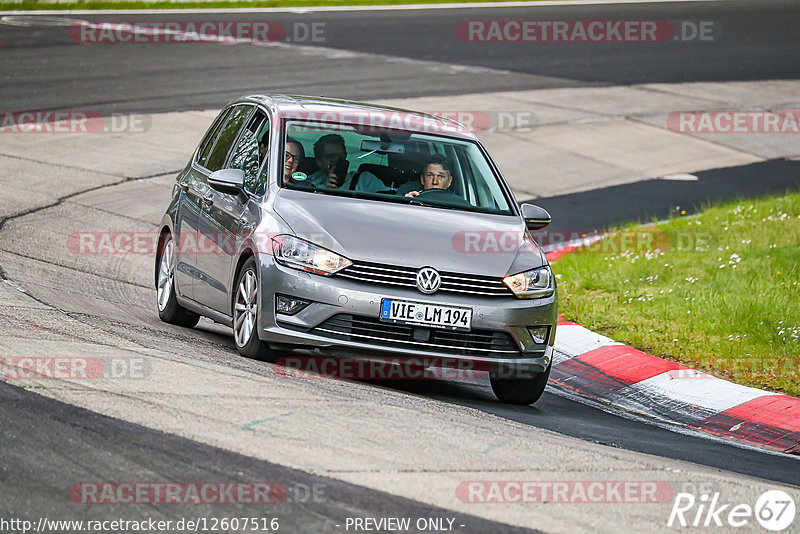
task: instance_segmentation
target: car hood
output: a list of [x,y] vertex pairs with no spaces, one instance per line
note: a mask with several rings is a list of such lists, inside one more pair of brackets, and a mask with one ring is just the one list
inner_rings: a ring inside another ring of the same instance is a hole
[[297,236],[341,254],[352,260],[416,268],[430,266],[442,271],[492,276],[503,276],[543,265],[548,262],[536,244],[518,247],[518,240],[524,236],[525,227],[521,217],[486,214],[423,206],[366,200],[341,196],[284,189],[276,196],[273,207],[276,213],[287,222]]

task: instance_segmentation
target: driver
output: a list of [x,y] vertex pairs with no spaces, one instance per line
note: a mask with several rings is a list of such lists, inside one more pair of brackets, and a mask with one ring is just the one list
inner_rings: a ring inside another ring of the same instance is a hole
[[451,168],[448,161],[444,156],[438,155],[434,155],[428,159],[423,171],[420,176],[420,182],[416,183],[406,184],[398,190],[398,194],[405,194],[406,197],[413,197],[417,196],[423,191],[431,189],[438,189],[447,190],[452,182]]

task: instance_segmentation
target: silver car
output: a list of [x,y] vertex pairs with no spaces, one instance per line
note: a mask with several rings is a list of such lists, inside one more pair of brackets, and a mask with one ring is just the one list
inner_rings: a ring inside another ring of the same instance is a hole
[[294,349],[303,355],[336,358],[414,357],[426,362],[448,361],[487,370],[494,393],[503,402],[529,404],[541,397],[550,373],[557,318],[556,283],[548,261],[529,233],[549,225],[551,215],[533,204],[518,205],[499,171],[476,136],[456,122],[426,114],[352,102],[307,97],[258,95],[239,98],[221,111],[178,177],[161,227],[154,267],[159,317],[169,323],[193,328],[201,315],[233,328],[236,347],[242,355],[269,360]]

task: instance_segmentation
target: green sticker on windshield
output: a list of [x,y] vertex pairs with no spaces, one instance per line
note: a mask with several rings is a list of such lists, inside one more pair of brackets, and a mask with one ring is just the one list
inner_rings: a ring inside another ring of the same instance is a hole
[[302,181],[307,179],[307,175],[305,173],[301,172],[296,172],[291,175],[293,179],[298,181]]

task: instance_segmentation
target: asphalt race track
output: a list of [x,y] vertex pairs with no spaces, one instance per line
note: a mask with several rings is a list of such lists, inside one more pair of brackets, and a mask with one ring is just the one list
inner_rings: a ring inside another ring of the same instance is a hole
[[[109,418],[0,384],[4,449],[11,453],[5,457],[3,490],[6,497],[4,516],[13,515],[37,515],[46,506],[51,517],[69,517],[74,511],[72,504],[51,491],[70,478],[78,480],[89,470],[110,478],[128,476],[132,470],[155,473],[161,476],[192,480],[220,480],[246,483],[253,480],[286,481],[286,499],[269,511],[281,518],[280,528],[290,532],[319,532],[336,530],[336,524],[344,524],[347,516],[378,516],[452,517],[457,525],[468,524],[477,532],[528,533],[535,530],[513,527],[439,509],[384,493],[286,468]],[[129,511],[159,520],[180,519],[190,509],[194,516],[248,516],[247,504],[237,503],[223,506],[204,505],[183,509],[165,506],[153,510],[153,506],[134,504]],[[34,420],[47,422],[33,437],[27,424]],[[106,512],[96,509],[88,518],[103,519]],[[61,443],[54,455],[53,443]],[[325,500],[313,500],[324,493]],[[30,477],[37,470],[41,476]],[[110,456],[102,451],[114,451]]]
[[[266,91],[366,100],[382,98],[456,94],[519,89],[662,82],[794,79],[800,77],[797,53],[800,30],[797,25],[798,9],[795,1],[751,1],[612,5],[602,6],[351,12],[217,14],[192,15],[191,20],[280,21],[291,37],[293,24],[324,24],[320,41],[304,40],[300,51],[274,46],[171,44],[119,44],[115,46],[74,45],[64,25],[47,25],[24,18],[2,26],[3,105],[7,109],[89,109],[123,113],[219,108],[221,104],[244,93]],[[712,21],[715,40],[660,43],[537,43],[534,56],[523,43],[466,43],[455,37],[459,22],[468,20],[499,19],[546,20],[621,20]],[[180,21],[188,17],[177,15],[69,15],[46,24],[69,24],[69,20]],[[319,48],[319,54],[312,53],[306,47]]]
[[[459,532],[603,532],[665,529],[671,503],[661,502],[658,508],[552,504],[550,508],[493,510],[441,498],[451,475],[461,479],[616,480],[668,480],[675,488],[710,487],[746,499],[780,483],[800,489],[800,460],[680,432],[625,414],[608,413],[550,388],[534,407],[498,404],[487,383],[440,381],[280,381],[269,364],[238,357],[229,330],[204,319],[194,331],[161,324],[155,311],[151,258],[76,258],[61,250],[66,235],[92,224],[151,230],[166,205],[172,178],[162,173],[131,179],[65,197],[0,221],[0,329],[12,336],[0,343],[2,352],[14,354],[118,350],[154,361],[149,380],[127,383],[114,393],[81,384],[45,391],[0,382],[0,517],[97,519],[147,517],[170,519],[253,515],[249,505],[170,505],[86,506],[69,499],[69,490],[77,481],[278,481],[289,489],[286,500],[254,514],[281,518],[281,532],[344,532],[347,517],[449,517]],[[13,16],[0,19],[0,107],[6,110],[90,109],[102,113],[152,113],[217,109],[234,96],[254,92],[286,92],[366,100],[518,90],[663,82],[777,80],[800,79],[800,6],[794,1],[694,2],[562,7],[505,7],[341,12],[192,14],[192,20],[259,20],[324,25],[324,41],[265,45],[173,44],[92,45],[69,40],[66,20],[186,20],[186,14]],[[599,229],[618,222],[663,216],[677,204],[692,210],[708,200],[781,191],[798,186],[798,161],[779,160],[702,172],[696,185],[650,181],[540,199],[554,215],[554,228]],[[713,21],[716,35],[712,42],[539,44],[534,57],[524,44],[465,43],[455,37],[458,23],[469,19],[619,19]],[[575,206],[610,203],[620,194],[636,199],[622,210],[576,213]],[[321,487],[325,497],[309,498],[306,490]],[[47,150],[46,141],[35,139],[31,151]]]

